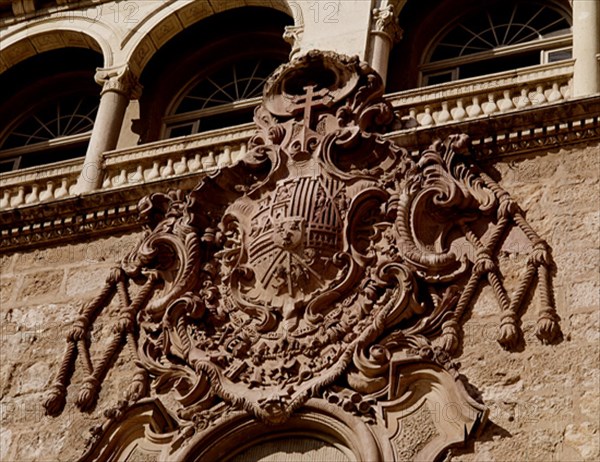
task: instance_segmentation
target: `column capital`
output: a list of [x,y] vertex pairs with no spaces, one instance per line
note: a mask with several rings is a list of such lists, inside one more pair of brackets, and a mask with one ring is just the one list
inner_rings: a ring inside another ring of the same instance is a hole
[[290,60],[300,51],[301,47],[300,43],[301,43],[304,32],[304,26],[293,25],[289,26],[285,26],[283,36],[284,41],[291,45],[292,49],[289,56]]
[[142,87],[139,83],[137,76],[132,72],[128,64],[104,68],[97,68],[96,73],[94,77],[96,82],[103,87],[101,93],[101,95],[107,92],[115,92],[123,95],[130,99],[138,99],[141,94]]
[[394,5],[390,4],[384,5],[386,6],[377,7],[372,10],[372,27],[371,31],[372,33],[385,36],[390,42],[393,45],[401,40],[403,35],[403,30],[398,24],[395,12]]

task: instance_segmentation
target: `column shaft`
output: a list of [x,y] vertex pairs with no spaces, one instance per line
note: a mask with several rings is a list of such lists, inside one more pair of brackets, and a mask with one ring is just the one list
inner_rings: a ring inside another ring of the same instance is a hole
[[600,56],[600,2],[597,0],[573,0],[573,56],[575,60],[573,84],[573,96],[577,97],[595,94],[600,92],[600,64],[598,60]]
[[101,96],[100,103],[94,124],[92,135],[87,150],[83,168],[78,183],[78,192],[88,192],[98,189],[101,185],[103,177],[103,170],[102,165],[103,157],[103,153],[116,147],[117,142],[123,121],[124,114],[128,103],[128,98],[123,94],[112,91],[107,91]]
[[91,138],[86,153],[83,168],[77,183],[77,193],[83,193],[93,191],[99,188],[102,184],[104,174],[103,169],[103,153],[116,148],[124,117],[130,98],[137,99],[141,89],[135,78],[131,73],[127,65],[104,69],[99,69],[95,77],[96,81],[103,86],[98,110],[95,120]]

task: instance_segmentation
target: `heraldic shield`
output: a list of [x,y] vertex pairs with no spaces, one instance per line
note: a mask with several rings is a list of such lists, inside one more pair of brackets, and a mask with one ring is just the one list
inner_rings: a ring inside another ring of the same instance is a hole
[[[139,244],[109,276],[104,290],[86,306],[68,335],[65,359],[45,405],[49,414],[57,415],[65,408],[67,388],[79,350],[89,368],[75,403],[82,410],[94,409],[103,377],[121,348],[129,343],[137,369],[131,385],[105,425],[97,429],[86,458],[112,461],[124,420],[143,422],[142,416],[160,415],[161,424],[152,426],[166,444],[143,448],[149,434],[123,440],[122,458],[135,451],[157,454],[165,459],[220,458],[236,444],[221,442],[222,435],[255,425],[286,429],[319,414],[310,429],[332,418],[331,428],[360,428],[359,444],[346,437],[354,458],[365,460],[433,460],[474,433],[486,417],[487,409],[467,394],[452,360],[461,340],[461,320],[483,282],[491,284],[501,309],[498,342],[509,349],[519,341],[518,313],[536,276],[542,300],[537,335],[543,342],[551,342],[559,336],[558,319],[552,303],[549,249],[524,220],[522,212],[503,189],[475,165],[467,135],[454,135],[418,153],[398,146],[383,136],[395,119],[392,108],[383,98],[383,81],[366,63],[333,53],[312,52],[276,69],[265,86],[263,103],[255,112],[256,131],[245,154],[232,165],[208,172],[193,191],[149,195],[138,206],[148,230]],[[508,233],[529,247],[530,258],[516,293],[507,294],[495,257]],[[86,339],[92,324],[117,293],[120,309],[111,344],[94,368]],[[433,419],[429,411],[450,402],[458,407],[453,419]],[[162,394],[177,398],[175,407],[166,409],[159,399]],[[411,440],[405,432],[412,428],[426,436]],[[214,433],[225,422],[228,430]]]

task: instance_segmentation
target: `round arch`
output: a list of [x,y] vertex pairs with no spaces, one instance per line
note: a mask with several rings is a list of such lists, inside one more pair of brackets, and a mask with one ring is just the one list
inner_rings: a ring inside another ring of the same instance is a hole
[[111,47],[108,38],[116,34],[108,25],[85,17],[70,16],[67,22],[64,18],[49,18],[34,24],[30,24],[3,37],[3,47],[0,51],[0,73],[1,73],[21,62],[38,54],[62,48],[86,48],[100,53],[103,58],[103,67],[109,67],[113,65],[114,52]]
[[41,51],[21,61],[0,74],[0,86],[6,91],[0,101],[0,168],[4,171],[16,170],[83,156],[90,137],[99,101],[99,87],[94,80],[95,69],[103,64],[103,56],[99,51],[85,47],[54,47],[46,51]]
[[183,461],[220,460],[231,460],[248,450],[274,440],[290,440],[306,438],[320,441],[346,455],[348,460],[370,461],[375,460],[394,460],[393,450],[387,439],[377,437],[360,418],[342,411],[337,407],[319,399],[312,399],[300,411],[296,413],[285,423],[275,426],[265,424],[244,413],[239,413],[196,435],[181,453],[177,454],[176,459]]
[[[421,64],[425,64],[431,59],[437,45],[439,45],[440,40],[456,27],[459,22],[471,14],[480,11],[483,7],[479,4],[475,4],[464,10],[461,10],[461,13],[457,15],[443,27],[442,27],[431,37],[424,50],[421,56]],[[572,22],[572,10],[562,2],[558,1],[551,1],[541,2],[538,0],[530,0],[532,1],[525,2],[513,1],[510,5],[518,5],[521,3],[533,4],[538,3],[542,7],[553,10],[561,14],[566,19]],[[527,27],[527,24],[522,27]]]
[[[211,111],[210,123],[203,112],[203,129],[193,122],[193,129],[188,123],[187,116],[202,108],[194,106],[175,111],[185,94],[203,80],[218,87],[231,83],[222,74],[228,67],[234,67],[238,70],[228,69],[233,72],[233,80],[237,82],[251,76],[255,77],[254,71],[249,68],[254,60],[262,61],[256,77],[264,78],[281,63],[287,61],[291,47],[283,40],[282,31],[292,20],[290,16],[272,8],[256,7],[241,7],[228,9],[191,25],[177,34],[154,53],[139,77],[144,90],[140,99],[140,112],[143,116],[137,130],[145,143],[166,137],[181,136],[228,125],[235,125],[251,121],[253,109],[251,98],[259,95],[255,92],[248,96],[245,90],[232,92],[236,97],[230,101],[236,105],[228,108],[227,101],[221,101],[222,105],[217,114]],[[256,21],[246,21],[250,14],[256,15]],[[253,89],[259,84],[258,80],[249,87]],[[226,94],[222,92],[223,100],[228,99]],[[176,117],[166,120],[167,115]],[[170,82],[167,87],[162,82]],[[206,97],[203,91],[201,95],[196,96]],[[243,100],[242,108],[238,103]]]
[[246,6],[270,8],[285,13],[294,19],[295,25],[301,25],[302,19],[300,8],[292,5],[288,0],[243,0],[204,2],[195,2],[187,3],[171,0],[164,3],[152,13],[143,20],[125,36],[121,45],[125,52],[125,58],[134,73],[139,76],[153,56],[166,43],[177,34],[187,28],[210,16],[230,10]]
[[[404,31],[403,39],[395,45],[390,54],[390,59],[388,68],[387,91],[392,92],[405,90],[418,87],[424,83],[421,75],[423,65],[440,39],[455,25],[457,17],[464,16],[477,9],[484,9],[498,3],[498,0],[483,0],[474,3],[470,0],[454,0],[446,2],[440,2],[436,0],[421,0],[417,2],[407,2],[399,14],[399,25]],[[566,16],[570,17],[572,11],[568,0],[552,0],[547,2],[547,5],[561,12]]]

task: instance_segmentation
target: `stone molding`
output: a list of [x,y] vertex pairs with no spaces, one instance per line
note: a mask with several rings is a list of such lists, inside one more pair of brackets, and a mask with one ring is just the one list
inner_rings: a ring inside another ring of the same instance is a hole
[[[497,342],[508,351],[516,349],[522,340],[520,319],[534,290],[539,293],[536,335],[544,345],[560,341],[561,333],[554,304],[551,250],[526,221],[518,204],[488,175],[478,168],[466,134],[455,134],[414,153],[382,136],[394,120],[391,104],[383,99],[383,81],[366,63],[335,53],[313,51],[279,68],[265,84],[265,99],[254,115],[257,128],[243,157],[203,178],[193,189],[148,194],[137,206],[146,231],[140,241],[110,273],[102,290],[85,305],[66,337],[65,355],[43,406],[49,415],[62,414],[78,356],[83,356],[83,382],[74,403],[83,412],[94,410],[106,375],[122,349],[128,345],[135,371],[122,399],[106,415],[109,421],[93,432],[89,459],[102,461],[137,457],[216,460],[239,449],[237,433],[259,436],[266,425],[276,432],[305,434],[316,430],[340,442],[359,460],[437,460],[449,448],[475,436],[486,419],[487,409],[467,393],[453,358],[461,351],[462,325],[484,282],[489,284],[500,309]],[[513,294],[507,291],[498,258],[510,233],[528,259]],[[99,316],[110,307],[116,309],[111,337],[99,358],[92,360],[90,335]],[[150,417],[147,398],[165,395],[172,424],[155,426],[157,434],[146,434],[141,428]],[[431,410],[452,404],[458,411],[452,419],[431,419]]]

